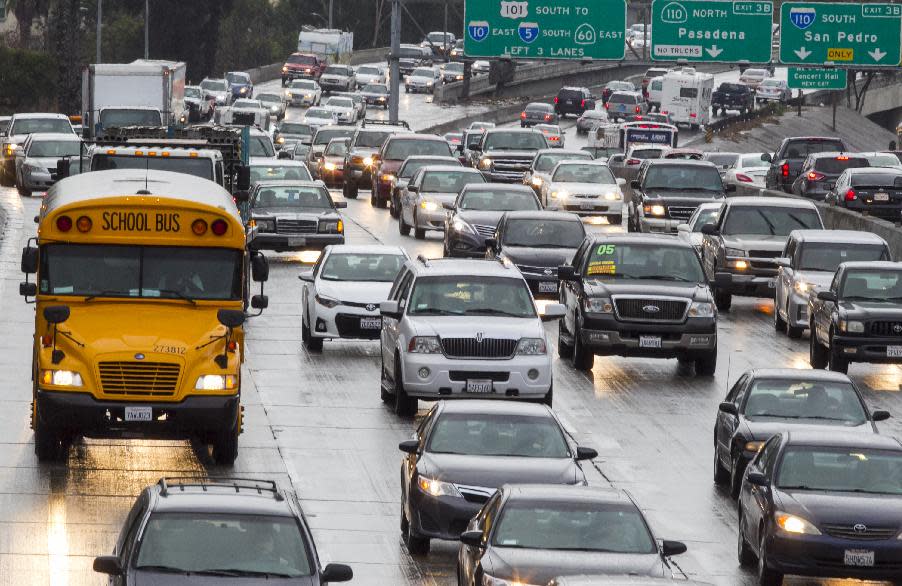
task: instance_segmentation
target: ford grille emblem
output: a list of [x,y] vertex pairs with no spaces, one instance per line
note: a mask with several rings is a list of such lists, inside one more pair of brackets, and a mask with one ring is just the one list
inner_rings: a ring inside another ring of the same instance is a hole
[[141,353],[136,353],[133,357],[137,360],[143,360],[145,357],[145,355]]
[[649,313],[657,313],[661,310],[658,306],[654,305],[647,305],[642,308],[644,312]]
[[866,525],[861,523],[860,523],[853,525],[853,530],[857,533],[863,533],[867,532],[868,529]]
[[484,337],[484,333],[482,332],[478,332],[475,334],[475,338],[476,342],[480,343],[483,341]]
[[553,274],[553,270],[551,268],[548,268],[544,269],[544,274],[547,276],[549,276]]
[[902,324],[895,324],[893,327],[893,331],[896,333],[902,333]]
[[376,305],[374,304],[367,304],[364,308],[368,311],[373,311],[376,309]]

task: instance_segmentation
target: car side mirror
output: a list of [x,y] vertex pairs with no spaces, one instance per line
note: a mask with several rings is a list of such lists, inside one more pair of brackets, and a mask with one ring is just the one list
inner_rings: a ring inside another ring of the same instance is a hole
[[702,234],[707,235],[716,236],[719,232],[716,225],[708,223],[702,226],[701,230]]
[[731,402],[721,402],[719,405],[719,411],[730,415],[737,416],[738,414],[738,410],[735,404]]
[[298,276],[299,280],[307,282],[314,282],[314,275],[312,269],[307,271],[301,272]]
[[57,167],[56,176],[57,180],[66,178],[70,176],[70,159],[59,159],[57,162]]
[[724,187],[725,192],[728,193],[733,193],[737,191],[737,186],[734,184],[726,184]]
[[280,151],[278,154],[277,158],[280,159],[292,159],[293,157],[291,153],[287,151]]
[[587,447],[582,446],[578,446],[576,450],[576,460],[580,461],[585,460],[591,460],[598,457],[598,453],[595,449]]
[[640,189],[640,184],[638,180],[632,180],[631,179],[630,184],[631,189]]
[[27,297],[35,297],[37,294],[37,284],[30,282],[21,282],[19,285],[19,292],[20,296]]
[[100,556],[95,558],[93,562],[93,570],[96,572],[106,574],[113,576],[121,576],[122,570],[118,557],[110,555],[111,556]]
[[419,187],[414,185],[408,185],[406,190],[410,193],[419,193]]
[[268,308],[268,295],[252,295],[251,302],[251,308],[261,310]]
[[333,202],[334,207],[337,209],[343,209],[348,207],[348,205],[347,201],[336,201],[338,202]]
[[455,211],[456,207],[454,203],[444,202],[443,201],[442,206],[445,210],[451,211]]
[[240,192],[243,191],[249,191],[251,183],[251,171],[249,166],[242,165],[238,167],[237,176],[236,190]]
[[495,249],[497,246],[497,239],[495,238],[486,238],[485,241],[486,247],[489,249]]
[[321,574],[321,578],[324,583],[343,582],[347,582],[353,579],[353,570],[349,565],[332,563],[327,565],[326,565]]
[[835,292],[827,290],[817,292],[817,298],[822,301],[831,302],[837,302],[837,296]]
[[380,313],[383,317],[387,317],[395,319],[400,319],[402,314],[399,302],[397,301],[381,301],[379,307],[380,309]]
[[461,534],[459,539],[461,543],[472,547],[483,548],[483,535],[482,531],[476,530],[472,530],[468,531],[465,531]]
[[624,187],[626,184],[626,179],[624,178],[618,178],[617,177],[616,182],[619,187]]
[[680,233],[690,233],[691,231],[691,227],[687,224],[679,224],[677,227],[677,231]]
[[566,310],[564,305],[559,303],[552,303],[545,306],[544,312],[541,316],[541,320],[544,322],[548,322],[563,318],[565,316]]
[[682,542],[678,541],[662,540],[661,552],[664,557],[668,557],[682,554],[687,551],[687,546]]
[[777,266],[787,268],[791,268],[791,259],[784,257],[779,257],[774,260],[774,262]]
[[28,246],[22,249],[21,271],[26,274],[33,274],[37,272],[38,268],[38,255],[39,249],[36,247]]
[[61,324],[68,320],[70,316],[70,310],[69,306],[63,305],[59,305],[55,306],[48,306],[44,308],[43,315],[46,321],[51,324]]
[[875,410],[872,414],[872,420],[876,422],[879,421],[883,421],[889,419],[891,416],[890,412],[885,410]]
[[769,486],[769,482],[766,476],[762,473],[758,471],[748,471],[746,478],[749,483],[756,486],[765,487]]
[[411,454],[416,454],[419,450],[419,441],[415,439],[409,439],[411,440],[406,440],[399,443],[399,450],[406,453]]
[[252,259],[252,279],[256,282],[264,282],[268,280],[269,270],[268,262],[263,254],[256,254]]
[[564,265],[559,267],[558,268],[558,277],[560,281],[575,281],[579,278],[574,267],[570,265]]

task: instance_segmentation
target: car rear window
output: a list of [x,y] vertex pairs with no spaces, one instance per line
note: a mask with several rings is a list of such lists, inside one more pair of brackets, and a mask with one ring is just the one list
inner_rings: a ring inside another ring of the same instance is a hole
[[550,105],[541,103],[531,103],[526,106],[525,110],[528,112],[548,112],[552,110],[552,108]]
[[718,91],[725,92],[741,92],[748,87],[740,84],[727,83],[723,83],[719,86]]
[[787,146],[786,155],[787,158],[800,158],[811,154],[834,151],[839,152],[846,150],[844,144],[839,140],[819,140],[803,139],[790,142]]
[[614,93],[609,100],[611,103],[615,103],[634,104],[638,103],[638,97],[634,95],[630,94],[618,93]]
[[680,90],[680,98],[697,98],[698,94],[698,88],[692,87],[681,87]]
[[865,158],[845,157],[826,157],[816,160],[814,168],[819,172],[838,175],[848,168],[870,167],[869,161]]
[[443,139],[436,140],[430,139],[415,139],[411,140],[401,140],[393,141],[386,146],[385,159],[398,160],[403,160],[410,156],[415,155],[453,156],[449,144]]
[[577,90],[561,90],[558,95],[559,99],[583,99],[583,93]]
[[851,185],[854,187],[887,187],[902,188],[902,175],[887,173],[878,173],[857,173],[851,176]]

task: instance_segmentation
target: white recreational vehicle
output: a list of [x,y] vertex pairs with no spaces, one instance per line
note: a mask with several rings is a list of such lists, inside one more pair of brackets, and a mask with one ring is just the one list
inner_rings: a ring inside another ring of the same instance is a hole
[[714,85],[714,75],[705,73],[698,73],[695,68],[686,67],[666,73],[663,77],[663,83],[661,93],[660,112],[669,114],[674,124],[687,124],[693,129],[709,123],[710,119],[710,108]]

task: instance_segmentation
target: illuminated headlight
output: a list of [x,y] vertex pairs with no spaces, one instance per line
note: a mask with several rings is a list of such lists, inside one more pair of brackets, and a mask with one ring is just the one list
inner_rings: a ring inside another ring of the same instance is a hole
[[744,448],[747,451],[754,452],[758,452],[764,444],[764,441],[750,441],[745,443]]
[[243,87],[238,91],[242,94],[245,94],[247,91],[247,87]]
[[270,110],[273,112],[277,112],[280,108],[279,106],[275,105],[274,105],[270,107]]
[[48,385],[74,387],[83,387],[83,381],[81,375],[76,372],[68,370],[42,370],[41,380],[43,384]]
[[543,355],[547,352],[545,341],[539,338],[524,338],[519,341],[516,350],[516,355]]
[[271,231],[275,229],[275,225],[274,220],[268,219],[255,219],[250,222],[257,226],[260,231]]
[[438,210],[439,206],[436,202],[430,201],[422,201],[420,204],[420,208],[428,212],[433,212]]
[[609,314],[613,312],[613,306],[609,298],[589,298],[585,300],[585,311],[591,313]]
[[569,197],[569,192],[566,190],[554,190],[556,191],[552,191],[551,196],[554,199],[564,199],[568,197]]
[[652,205],[645,205],[644,210],[645,214],[653,216],[662,216],[666,215],[666,209],[664,205],[658,204]]
[[391,174],[384,174],[381,176],[381,180],[385,182],[392,183],[396,182],[397,181],[397,177],[395,175]]
[[541,187],[544,181],[540,178],[542,177],[533,176],[531,180],[532,185],[536,187]]
[[747,256],[746,252],[745,250],[726,247],[725,250],[725,255],[728,256],[739,257],[743,257]]
[[434,336],[416,336],[411,339],[408,346],[408,352],[413,353],[434,354],[438,354],[442,352],[438,338]]
[[604,199],[608,201],[619,201],[621,198],[621,194],[618,192],[609,192],[604,194]]
[[474,234],[476,233],[474,229],[467,223],[463,221],[459,219],[455,219],[452,225],[453,230],[457,232],[468,232]]
[[813,285],[803,281],[796,281],[794,284],[794,288],[797,292],[801,294],[805,294],[815,287]]
[[363,158],[363,164],[367,167],[371,167],[373,164],[373,158],[370,156]]
[[479,165],[481,169],[485,170],[490,169],[492,166],[492,159],[490,158],[484,158],[480,160]]
[[293,94],[288,90],[285,91],[285,96],[290,99],[293,97]]
[[848,333],[864,333],[864,323],[860,321],[839,320],[839,328],[841,332]]
[[451,496],[460,497],[462,496],[458,490],[453,484],[431,478],[420,476],[418,478],[417,485],[421,491],[433,497],[444,496]]
[[230,375],[208,374],[199,377],[196,382],[195,389],[200,390],[212,391],[233,390],[237,388],[237,375]]
[[335,163],[329,162],[325,162],[324,165],[324,169],[328,171],[335,171],[337,167]]
[[283,65],[282,70],[283,73],[288,71],[288,67]]
[[747,270],[749,267],[749,263],[745,260],[738,259],[740,260],[734,260],[729,262],[729,265],[733,268],[739,270]]
[[427,87],[431,87],[433,86],[433,82],[427,82]]
[[336,299],[329,297],[321,295],[315,295],[315,301],[321,305],[327,308],[333,308],[339,305],[340,301]]
[[279,144],[283,144],[285,143],[285,139],[283,136],[279,136],[276,140],[276,143]]
[[533,586],[531,584],[517,580],[509,580],[498,578],[483,574],[483,579],[479,586]]
[[216,102],[219,103],[225,103],[226,99],[226,97],[224,96],[217,96],[216,98]]
[[318,225],[318,233],[343,233],[343,220],[321,220]]
[[3,153],[8,157],[12,157],[15,150],[17,145],[14,143],[9,143],[4,146]]
[[688,315],[691,317],[713,317],[715,313],[714,304],[707,302],[693,302],[689,309]]
[[376,98],[376,101],[383,102],[387,99],[386,98],[381,96]]
[[794,534],[817,535],[821,535],[821,532],[811,523],[803,518],[776,510],[775,515],[775,520],[778,527],[784,532]]

